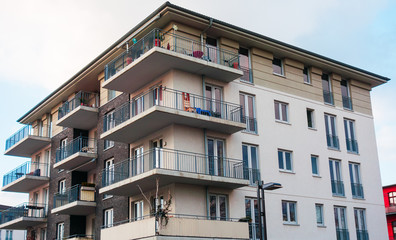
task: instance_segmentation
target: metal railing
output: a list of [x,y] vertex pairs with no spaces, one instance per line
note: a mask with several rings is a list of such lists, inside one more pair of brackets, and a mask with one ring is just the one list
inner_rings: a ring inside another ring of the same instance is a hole
[[323,90],[323,96],[324,102],[332,105],[334,104],[333,93],[331,91]]
[[[217,221],[218,221],[239,222],[240,218],[228,218],[230,217],[223,218],[217,217],[219,218],[213,218],[209,216],[194,215],[188,214],[182,214],[168,213],[168,217],[171,218],[175,218],[194,219],[200,220]],[[129,223],[146,219],[154,218],[156,214],[149,214],[151,215],[146,215],[138,217],[128,219],[111,223],[107,225],[104,225],[100,228],[104,229],[107,228],[121,225],[127,223]]]
[[83,106],[98,107],[98,103],[99,99],[98,98],[98,94],[94,93],[80,91],[80,92],[76,93],[74,98],[62,104],[62,105],[58,110],[58,120],[60,119],[79,106]]
[[346,96],[342,96],[343,107],[346,109],[351,110],[352,110],[352,102],[351,97]]
[[337,228],[336,231],[337,240],[349,240],[349,234],[348,229],[341,229]]
[[47,217],[47,204],[37,203],[24,203],[14,207],[10,208],[0,212],[0,224],[3,224],[22,217],[40,218],[44,218]]
[[133,117],[145,111],[154,106],[161,106],[173,109],[214,117],[236,122],[242,122],[241,111],[241,106],[236,104],[215,100],[197,95],[166,88],[159,87],[148,91],[130,101],[115,109],[111,115],[105,115],[103,119],[103,131],[105,132],[115,127]]
[[345,196],[345,193],[343,181],[333,180],[331,180],[331,184],[332,190],[333,195],[338,196]]
[[69,237],[64,237],[63,240],[66,239],[79,238],[77,239],[84,240],[90,240],[94,239],[94,235],[80,234],[74,234],[72,235],[67,236]]
[[94,202],[95,200],[95,193],[94,195],[95,190],[94,189],[90,190],[82,190],[84,186],[81,186],[80,184],[76,184],[78,185],[75,185],[70,188],[66,189],[66,191],[62,193],[57,193],[54,195],[53,202],[53,208],[57,208],[76,201],[83,201]]
[[70,142],[65,145],[67,146],[57,148],[56,153],[56,163],[63,160],[72,155],[78,152],[91,153],[96,153],[97,151],[97,143],[96,139],[92,139],[85,137],[77,137]]
[[242,116],[241,118],[243,123],[246,123],[246,129],[244,131],[252,133],[257,133],[257,122],[255,118],[252,118],[248,116]]
[[[252,240],[256,240],[260,239],[260,233],[259,224],[257,223],[249,223],[249,239]],[[264,232],[264,229],[263,230]]]
[[346,138],[346,142],[347,150],[348,152],[357,153],[359,152],[358,148],[358,144],[357,140],[353,139]]
[[396,212],[396,206],[394,205],[390,205],[390,206],[385,208],[386,212],[386,214],[395,214]]
[[240,67],[240,71],[241,69],[243,73],[243,75],[240,79],[246,82],[253,83],[252,69],[244,67]]
[[363,185],[359,183],[352,183],[351,181],[351,185],[352,193],[353,198],[357,198],[362,199],[364,198]]
[[19,166],[13,170],[9,172],[3,176],[3,186],[5,186],[9,184],[26,175],[38,176],[42,176],[49,177],[49,164],[47,163],[40,163],[28,161]]
[[159,29],[154,29],[147,34],[105,66],[105,80],[107,80],[120,71],[154,47],[159,47],[174,52],[211,62],[235,68],[239,68],[239,56],[237,52],[231,52],[221,48],[213,47],[195,40],[169,32],[164,32]]
[[250,169],[243,166],[243,161],[224,157],[209,156],[202,154],[170,149],[158,148],[154,148],[134,158],[125,160],[102,170],[102,186],[108,186],[123,180],[143,173],[153,169],[165,169],[177,171],[194,173],[231,178],[242,179],[248,180],[251,176],[258,179],[260,177],[258,169]]
[[47,125],[35,125],[34,127],[31,125],[26,125],[23,127],[10,137],[6,140],[6,143],[5,150],[7,150],[13,146],[20,141],[29,136],[49,137],[51,134],[50,135],[50,130]]
[[339,150],[339,141],[338,136],[327,134],[326,135],[327,145],[330,149],[331,148]]
[[357,240],[369,240],[369,235],[367,230],[356,230]]

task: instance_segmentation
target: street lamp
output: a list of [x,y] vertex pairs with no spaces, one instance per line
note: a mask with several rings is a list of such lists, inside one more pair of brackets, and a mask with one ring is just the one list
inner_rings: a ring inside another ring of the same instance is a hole
[[[265,213],[265,201],[264,190],[275,190],[283,187],[282,186],[281,184],[272,182],[264,184],[264,182],[262,181],[257,181],[257,187],[258,185],[257,192],[258,205],[259,217],[259,229],[260,239],[263,240],[267,240],[266,216]],[[263,235],[263,231],[264,229],[264,233]]]

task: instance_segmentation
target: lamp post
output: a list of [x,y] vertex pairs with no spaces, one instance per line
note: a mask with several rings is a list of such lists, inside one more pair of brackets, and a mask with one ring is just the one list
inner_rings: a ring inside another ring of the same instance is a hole
[[[258,209],[259,215],[259,228],[260,240],[267,240],[266,215],[265,212],[265,199],[264,190],[275,190],[283,187],[282,186],[281,184],[272,182],[264,184],[264,182],[262,181],[258,181],[257,184],[258,187],[257,190]],[[263,232],[264,229],[264,234]]]

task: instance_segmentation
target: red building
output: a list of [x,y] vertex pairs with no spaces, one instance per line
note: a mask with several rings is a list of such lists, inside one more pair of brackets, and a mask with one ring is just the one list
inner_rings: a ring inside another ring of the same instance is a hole
[[392,185],[386,186],[383,187],[383,193],[385,204],[386,213],[387,221],[387,225],[388,229],[389,239],[396,239],[396,184]]

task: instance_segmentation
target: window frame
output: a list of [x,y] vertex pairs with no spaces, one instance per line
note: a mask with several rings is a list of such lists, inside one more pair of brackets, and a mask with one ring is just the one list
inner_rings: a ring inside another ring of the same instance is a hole
[[[289,104],[287,103],[275,100],[274,101],[274,105],[275,117],[275,121],[285,123],[289,123]],[[283,111],[283,106],[285,106],[285,115],[286,115],[285,117]],[[278,114],[279,118],[278,120],[277,116]]]
[[[296,201],[282,200],[282,216],[283,224],[297,225],[298,224],[297,209],[297,203]],[[291,205],[294,205],[294,221],[291,220],[291,215],[292,217],[291,211],[292,213]],[[285,220],[285,214],[284,210],[286,210],[286,216],[287,220]],[[284,209],[284,204],[286,204],[286,209]]]
[[117,95],[116,90],[114,90],[108,89],[107,92],[107,102],[108,102],[114,99],[116,96]]
[[[293,163],[293,158],[292,154],[293,152],[289,150],[279,149],[278,150],[278,163],[279,171],[292,173],[294,172]],[[286,154],[289,154],[290,164],[290,169],[287,169],[287,159]],[[280,152],[282,155],[282,161],[280,158]],[[281,160],[282,162],[283,169],[281,166]]]
[[[356,136],[356,127],[355,120],[344,118],[344,127],[346,143],[347,152],[350,153],[354,153],[359,154],[358,147]],[[353,145],[353,144],[356,142],[355,151]],[[349,150],[348,148],[349,145]]]
[[[330,178],[332,186],[332,195],[335,196],[339,196],[344,197],[345,195],[345,191],[343,179],[342,174],[342,163],[340,160],[334,159],[329,159],[329,164]],[[341,183],[342,189],[341,188],[342,192],[340,194],[339,190],[341,190],[336,188],[338,187],[334,187],[335,191],[333,193],[333,181],[338,182],[336,183]]]
[[[315,113],[314,115],[315,110],[310,108],[308,108],[306,109],[307,117],[307,125],[309,129],[316,129]],[[311,127],[310,125],[310,121],[309,121],[310,119],[308,118],[311,118]]]
[[[319,156],[317,155],[311,155],[311,163],[312,175],[316,177],[319,177],[320,176],[319,165]],[[313,159],[315,159],[316,165],[316,173],[314,173]]]
[[[242,106],[241,113],[243,119],[245,120],[246,124],[246,129],[243,130],[244,132],[255,133],[257,134],[257,130],[256,115],[256,110],[255,95],[243,93],[244,92],[239,92],[239,97],[240,105]],[[252,112],[253,116],[250,116],[249,109],[250,111],[249,104],[249,98],[253,99],[252,100]],[[243,99],[243,104],[242,101],[242,97]],[[252,126],[251,126],[253,123],[253,129]]]
[[[315,207],[316,219],[316,223],[318,227],[322,227],[325,226],[324,217],[324,204],[319,203],[315,203]],[[321,222],[318,221],[318,207],[320,210],[320,216]]]
[[57,223],[56,228],[56,233],[57,239],[63,239],[64,237],[64,222],[59,222],[61,223]]
[[[254,169],[259,169],[260,164],[259,163],[259,158],[258,153],[259,155],[258,146],[256,145],[249,144],[245,143],[242,143],[242,156],[243,164],[244,168],[248,167],[248,178],[250,182],[250,185],[254,185],[257,183],[254,181],[257,177],[258,179],[256,180],[261,180],[257,170],[255,173]],[[252,155],[253,153],[253,147],[255,150],[255,163],[252,161],[254,160]],[[247,158],[245,162],[245,152],[244,147],[246,147],[247,154]],[[246,171],[244,169],[244,175]]]
[[326,113],[324,114],[325,126],[326,136],[327,146],[328,148],[338,150],[340,149],[340,146],[337,131],[337,116],[330,114]]
[[58,193],[61,194],[65,194],[66,192],[66,179],[62,179],[58,181]]
[[[210,193],[209,196],[209,219],[212,220],[227,220],[229,215],[228,199],[227,195],[223,194],[216,194]],[[221,214],[220,207],[220,198],[224,198],[225,204],[225,217],[220,215]],[[212,213],[212,207],[211,198],[214,197],[215,199],[215,215],[213,218]]]
[[[275,57],[273,57],[272,64],[272,66],[273,74],[279,76],[285,76],[284,66],[284,62],[283,59]],[[274,66],[276,66],[281,69],[280,70],[281,73],[275,72]],[[279,61],[279,65],[276,63],[274,62],[276,62]]]
[[108,208],[103,211],[103,224],[106,228],[108,227],[112,227],[114,223],[114,209],[112,208]]
[[[302,73],[303,71],[303,81],[305,84],[312,85],[311,79],[310,68],[311,67],[308,67],[304,66]],[[307,81],[305,80],[306,78],[307,80]],[[306,70],[306,74],[305,72]]]
[[[396,206],[396,191],[393,191],[388,193],[388,198],[389,206]],[[393,200],[393,204],[391,200],[391,198]],[[391,196],[392,195],[394,196]]]

